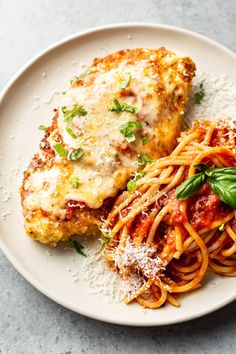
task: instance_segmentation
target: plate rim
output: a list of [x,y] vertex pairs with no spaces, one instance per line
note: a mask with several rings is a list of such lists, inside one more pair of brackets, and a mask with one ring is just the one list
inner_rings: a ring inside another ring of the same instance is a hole
[[[2,104],[4,98],[16,81],[28,69],[45,55],[49,53],[58,47],[71,41],[93,33],[100,32],[106,30],[125,28],[133,28],[137,27],[154,29],[159,30],[168,30],[177,33],[183,34],[205,42],[216,47],[220,50],[225,52],[232,57],[232,59],[236,61],[236,53],[218,42],[203,35],[193,31],[179,27],[163,24],[159,24],[148,22],[126,22],[124,23],[117,23],[94,27],[74,33],[59,40],[54,42],[36,54],[17,70],[13,76],[7,83],[1,91],[0,96],[0,104]],[[61,299],[59,299],[48,291],[19,263],[0,239],[0,248],[8,260],[24,279],[49,299],[66,308],[76,313],[93,319],[109,323],[127,326],[144,327],[150,327],[170,325],[181,323],[205,316],[220,309],[230,303],[236,300],[236,294],[228,297],[222,302],[209,307],[196,315],[186,314],[178,318],[170,320],[166,319],[162,321],[162,323],[155,322],[128,320],[122,320],[110,319],[105,315],[94,314],[87,310],[80,309],[80,312],[73,305],[69,305]]]

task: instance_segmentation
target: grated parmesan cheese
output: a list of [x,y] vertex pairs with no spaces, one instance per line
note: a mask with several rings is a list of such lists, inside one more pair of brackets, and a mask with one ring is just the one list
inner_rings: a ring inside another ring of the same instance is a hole
[[[221,118],[231,117],[235,119],[236,117],[236,87],[232,81],[225,75],[218,76],[208,72],[203,71],[199,68],[193,81],[193,86],[189,101],[187,107],[186,111],[186,115],[187,119],[191,122],[197,119],[211,119],[215,120]],[[205,91],[205,94],[200,104],[196,104],[194,101],[194,96],[199,90],[201,82]]]
[[[186,112],[186,118],[190,123],[197,119],[216,119],[228,117],[233,117],[229,121],[231,128],[235,128],[236,118],[236,87],[230,79],[225,75],[217,76],[211,73],[205,72],[199,69],[193,82],[193,86]],[[91,249],[88,246],[88,258],[86,258],[83,267],[83,280],[87,282],[93,294],[99,294],[105,296],[109,302],[115,302],[122,301],[127,293],[134,291],[143,285],[143,278],[134,272],[126,279],[124,279],[110,269],[103,258],[102,254],[98,254],[99,248]],[[136,270],[140,268],[145,273],[150,276],[151,271],[154,277],[156,273],[163,271],[165,266],[160,259],[152,259],[153,248],[147,249],[146,245],[142,245],[139,250],[129,243],[126,248],[125,253],[116,256],[116,266],[125,271],[126,266],[131,266]],[[199,87],[202,82],[205,92],[205,96],[199,105],[194,102],[194,95],[199,89]],[[153,272],[153,267],[156,261],[157,265],[157,270]],[[144,262],[144,257],[147,258]]]
[[134,272],[138,274],[141,273],[149,278],[154,280],[154,279],[158,278],[165,269],[167,263],[159,257],[155,256],[156,250],[154,247],[151,247],[145,243],[143,243],[139,246],[136,246],[128,240],[127,240],[126,244],[124,248],[118,248],[118,252],[116,253],[115,260],[115,267],[119,268],[120,273],[126,275],[131,273],[129,272]]
[[82,280],[86,282],[88,285],[92,294],[99,294],[106,297],[109,302],[119,302],[123,301],[126,294],[126,282],[116,273],[111,271],[105,261],[101,253],[99,253],[100,245],[92,249],[89,246],[86,250],[88,256],[85,260],[83,266],[83,275]]

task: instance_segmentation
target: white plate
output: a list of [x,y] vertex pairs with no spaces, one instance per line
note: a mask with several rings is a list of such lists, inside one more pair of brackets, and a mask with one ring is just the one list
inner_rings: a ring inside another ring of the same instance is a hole
[[[81,63],[89,64],[94,57],[103,56],[114,51],[125,48],[146,47],[155,48],[163,46],[178,53],[191,56],[197,64],[205,70],[218,74],[227,74],[236,82],[236,55],[222,46],[199,35],[180,29],[162,25],[138,24],[126,24],[122,25],[114,25],[87,31],[58,43],[44,52],[28,64],[18,74],[5,89],[2,96],[0,125],[1,187],[2,199],[6,201],[1,204],[0,245],[4,253],[19,272],[34,286],[47,296],[62,305],[81,314],[104,321],[127,325],[146,326],[170,324],[180,322],[199,317],[220,308],[236,298],[236,278],[224,278],[212,275],[202,289],[181,298],[182,306],[178,309],[167,305],[156,311],[143,311],[138,305],[134,304],[127,306],[122,303],[108,303],[105,297],[97,295],[92,295],[86,282],[81,280],[81,267],[82,257],[75,255],[75,261],[71,261],[71,252],[64,252],[60,249],[53,250],[53,256],[48,255],[47,248],[33,241],[25,235],[18,191],[21,182],[23,170],[36,150],[42,134],[37,129],[38,125],[42,123],[47,124],[53,115],[52,109],[57,106],[57,96],[56,91],[62,91],[68,87],[69,80],[77,73],[81,71]],[[79,270],[79,281],[74,284],[66,267]],[[9,211],[10,215],[3,215]]]

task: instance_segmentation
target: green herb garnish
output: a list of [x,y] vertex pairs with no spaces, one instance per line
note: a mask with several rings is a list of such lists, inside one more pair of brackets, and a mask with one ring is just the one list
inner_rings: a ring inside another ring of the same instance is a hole
[[223,202],[228,205],[233,209],[236,209],[236,167],[228,168],[213,168],[207,167],[208,165],[204,164],[200,164],[196,167],[198,171],[200,167],[200,172],[191,177],[184,181],[181,185],[177,187],[176,192],[176,196],[178,200],[184,200],[192,196],[198,191],[205,180],[207,181],[211,189],[219,198]]
[[62,108],[62,112],[66,120],[72,120],[74,117],[79,116],[83,116],[87,115],[87,111],[81,106],[78,106],[76,103],[71,110],[68,110],[66,106],[63,106]]
[[127,184],[127,191],[130,192],[135,188],[137,181],[144,175],[140,173],[139,173],[135,175],[134,178],[129,180]]
[[74,138],[74,139],[78,137],[74,134],[74,133],[70,127],[66,127],[66,130],[69,135],[73,138]]
[[119,113],[123,111],[125,111],[135,114],[137,113],[137,109],[133,106],[130,105],[126,103],[121,103],[116,99],[113,100],[114,106],[109,109],[110,111],[114,112]]
[[224,231],[225,225],[226,224],[221,224],[218,229],[221,231]]
[[190,197],[196,193],[200,188],[202,184],[205,180],[205,174],[203,173],[199,173],[191,177],[184,181],[181,185],[177,187],[176,192],[176,196],[178,200],[184,200]]
[[133,130],[134,128],[139,129],[137,128],[142,128],[142,124],[140,122],[130,121],[120,127],[120,131],[123,135],[128,143],[135,141],[136,138],[133,132]]
[[149,157],[149,156],[145,154],[141,154],[138,158],[138,160],[137,164],[140,166],[142,166],[148,163],[152,163],[155,161],[153,160]]
[[129,180],[127,184],[127,191],[130,192],[133,190],[136,185],[137,178],[136,180],[135,178],[130,180]]
[[120,84],[120,88],[122,89],[126,88],[129,84],[131,79],[131,74],[132,73],[128,72],[127,73],[126,72],[122,82]]
[[146,145],[146,144],[148,140],[147,136],[143,136],[141,140],[142,140],[142,144],[145,145]]
[[210,169],[207,171],[205,173],[207,177],[207,181],[210,187],[214,193],[218,196],[221,201],[228,205],[233,209],[236,209],[236,168],[213,168],[215,169]]
[[68,110],[66,106],[63,106],[62,108],[62,112],[64,116],[64,122],[66,125],[66,131],[70,134],[72,138],[77,138],[77,137],[72,130],[71,126],[73,118],[74,118],[77,116],[83,116],[87,115],[87,111],[81,106],[78,106],[76,103],[71,110]]
[[190,126],[187,121],[184,115],[185,114],[181,114],[181,118],[184,125],[188,130],[190,127]]
[[83,252],[84,246],[83,246],[77,242],[77,241],[73,239],[69,239],[69,243],[77,252],[78,253],[83,256],[86,257],[88,256]]
[[89,68],[89,69],[85,71],[80,75],[79,76],[80,80],[82,77],[82,79],[88,75],[95,72],[96,71],[96,67],[93,67]]
[[84,153],[83,149],[79,147],[80,148],[74,149],[76,150],[69,151],[63,147],[64,146],[60,143],[57,143],[53,145],[53,147],[60,157],[66,157],[70,160],[74,161],[78,160],[82,157]]
[[80,147],[74,150],[69,152],[68,155],[68,159],[74,161],[78,160],[83,156],[84,152],[82,148]]
[[194,100],[196,104],[200,104],[203,99],[205,95],[205,91],[203,87],[203,83],[201,83],[199,89],[199,91],[194,94]]
[[40,125],[39,124],[38,129],[42,131],[46,131],[50,128],[45,126],[45,125]]
[[57,143],[53,145],[53,147],[60,157],[66,157],[68,153],[68,150],[65,149],[61,143]]
[[209,168],[208,164],[204,163],[200,163],[194,166],[195,168],[196,166],[196,171],[199,172],[204,172],[208,170]]
[[71,82],[70,80],[71,84],[75,83],[77,81],[82,80],[88,75],[96,71],[96,68],[95,67],[91,67],[91,68],[85,71],[78,76],[74,76],[71,80]]
[[70,179],[70,183],[74,189],[77,189],[79,185],[79,180],[77,176],[72,176]]
[[102,234],[104,239],[103,241],[100,249],[99,252],[100,253],[104,250],[109,243],[111,238],[111,237],[107,231],[105,231],[101,228],[98,229],[100,230]]
[[167,225],[163,222],[161,222],[159,226],[160,231],[161,235],[166,235],[168,231],[168,229]]

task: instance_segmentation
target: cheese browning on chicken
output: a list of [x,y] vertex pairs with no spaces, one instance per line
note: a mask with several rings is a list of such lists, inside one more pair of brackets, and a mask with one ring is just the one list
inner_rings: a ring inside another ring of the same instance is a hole
[[30,236],[43,243],[55,245],[61,240],[65,240],[75,233],[87,234],[96,232],[97,228],[110,209],[113,201],[118,192],[126,188],[127,180],[139,169],[147,163],[171,152],[175,145],[180,132],[181,120],[195,73],[195,65],[190,58],[181,57],[163,48],[156,50],[143,49],[123,50],[100,59],[95,59],[91,67],[81,75],[72,80],[70,89],[62,95],[60,107],[56,111],[53,121],[40,144],[40,150],[34,157],[24,176],[21,192],[26,231]]

